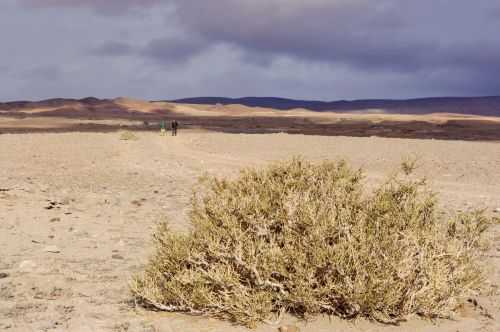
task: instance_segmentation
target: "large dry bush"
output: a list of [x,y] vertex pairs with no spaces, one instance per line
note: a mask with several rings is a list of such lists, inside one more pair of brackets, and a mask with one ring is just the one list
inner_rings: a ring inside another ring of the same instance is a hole
[[193,228],[189,234],[172,233],[167,224],[162,224],[154,235],[157,250],[142,275],[135,277],[131,290],[142,304],[162,310],[205,314],[224,318],[250,326],[257,322],[269,320],[286,311],[304,317],[324,313],[350,318],[361,316],[385,322],[395,322],[415,313],[427,317],[449,317],[461,299],[475,291],[482,281],[478,257],[481,253],[481,236],[490,222],[478,212],[448,218],[437,209],[435,196],[427,190],[425,184],[405,176],[391,178],[373,193],[363,192],[362,172],[353,170],[344,162],[326,162],[315,164],[300,159],[296,159],[258,170],[246,169],[234,180],[212,178],[207,180],[203,194],[194,195],[191,217]]

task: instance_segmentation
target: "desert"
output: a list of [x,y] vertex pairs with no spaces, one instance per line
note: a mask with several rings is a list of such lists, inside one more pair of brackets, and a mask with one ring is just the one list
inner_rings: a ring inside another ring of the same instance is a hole
[[[134,130],[135,140],[122,140],[119,133],[129,126],[144,126],[142,120],[118,119],[94,120],[57,117],[28,117],[22,118],[0,117],[0,176],[2,180],[0,196],[0,219],[2,251],[0,271],[6,275],[1,280],[0,325],[2,329],[17,331],[243,331],[247,329],[219,320],[183,314],[152,312],[134,305],[128,288],[132,275],[139,272],[152,252],[151,235],[158,221],[168,220],[175,231],[184,232],[190,227],[187,218],[192,190],[199,177],[207,173],[220,176],[234,176],[241,168],[262,165],[300,155],[309,160],[345,160],[365,171],[367,183],[372,186],[380,183],[408,156],[418,156],[417,176],[429,178],[432,188],[439,194],[441,206],[447,211],[465,211],[477,208],[484,209],[489,216],[498,216],[500,189],[500,155],[498,141],[472,141],[405,138],[330,136],[278,133],[229,133],[208,128],[183,128],[182,118],[178,137],[162,136],[154,119],[147,130]],[[491,294],[477,295],[474,304],[466,302],[454,320],[430,320],[414,318],[397,326],[386,325],[362,319],[347,321],[326,316],[305,321],[287,315],[280,324],[290,323],[305,331],[497,331],[500,327],[497,285],[500,280],[499,245],[500,230],[497,224],[488,235],[494,242],[484,259],[488,261],[488,280],[495,286]],[[255,331],[276,331],[280,325],[259,324]],[[192,118],[199,114],[193,106],[178,106],[190,109]],[[83,131],[78,126],[91,122],[90,126]],[[315,121],[316,114],[311,114],[311,121]]]
[[500,332],[500,54],[500,1],[294,0],[0,0],[0,331],[36,332]]

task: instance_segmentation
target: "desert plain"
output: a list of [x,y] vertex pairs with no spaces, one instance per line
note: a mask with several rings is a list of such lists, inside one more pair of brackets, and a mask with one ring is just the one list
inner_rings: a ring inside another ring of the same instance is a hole
[[[44,109],[19,110],[0,116],[0,331],[201,331],[248,331],[224,321],[190,315],[147,311],[134,304],[128,287],[132,275],[140,272],[153,250],[151,236],[157,223],[167,220],[177,232],[189,230],[188,212],[191,195],[198,178],[206,174],[232,177],[245,167],[254,167],[300,155],[310,160],[345,159],[355,167],[362,167],[368,186],[380,183],[395,171],[404,158],[415,157],[419,160],[415,176],[426,177],[439,198],[440,206],[449,213],[483,208],[489,216],[500,216],[500,144],[497,119],[447,115],[423,116],[371,114],[324,115],[300,110],[278,114],[274,111],[257,109],[249,111],[241,106],[224,106],[162,105],[171,108],[169,112],[156,112],[158,105],[118,99],[118,103],[136,111],[116,115],[83,112],[74,117],[68,108],[44,115],[39,113],[55,111]],[[493,245],[484,258],[490,290],[463,302],[454,319],[429,321],[414,317],[398,326],[385,325],[361,319],[346,321],[333,317],[319,317],[307,322],[288,316],[277,325],[261,324],[254,331],[275,331],[283,324],[293,324],[305,332],[342,331],[346,332],[377,331],[439,332],[500,331],[500,225],[495,225],[488,235]],[[177,118],[181,121],[179,136],[159,135],[158,120]],[[134,130],[135,140],[121,140],[121,129]]]

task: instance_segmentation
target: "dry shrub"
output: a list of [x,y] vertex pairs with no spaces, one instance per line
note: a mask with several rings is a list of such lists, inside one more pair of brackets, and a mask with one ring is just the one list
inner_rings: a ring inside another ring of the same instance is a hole
[[131,288],[137,300],[144,305],[161,310],[197,313],[228,319],[249,326],[272,319],[285,311],[303,317],[325,313],[347,318],[362,316],[391,324],[414,314],[430,317],[449,317],[462,298],[471,295],[483,281],[478,258],[482,251],[481,237],[490,221],[479,212],[458,215],[449,219],[437,209],[435,196],[427,190],[424,182],[412,180],[405,176],[394,176],[372,193],[363,192],[362,172],[351,169],[345,162],[325,162],[314,164],[298,158],[259,170],[245,169],[238,178],[232,180],[213,178],[206,179],[203,194],[195,194],[190,217],[193,228],[188,234],[173,233],[166,224],[161,224],[154,236],[156,251],[144,273],[134,279]]
[[404,173],[404,174],[408,176],[411,174],[416,170],[417,166],[418,158],[416,157],[408,157],[404,159],[401,164],[401,169]]
[[139,139],[137,135],[131,131],[127,130],[123,130],[125,131],[121,131],[120,136],[120,140],[125,140],[127,141],[132,140],[134,141]]

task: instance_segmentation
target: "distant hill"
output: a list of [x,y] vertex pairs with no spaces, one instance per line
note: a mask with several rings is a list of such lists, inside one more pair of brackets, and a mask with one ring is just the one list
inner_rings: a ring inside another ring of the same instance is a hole
[[394,114],[416,114],[447,113],[466,114],[488,116],[500,116],[500,96],[491,96],[487,97],[447,97],[425,98],[401,100],[379,99],[354,100],[350,101],[344,100],[330,102],[314,100],[300,100],[271,97],[253,97],[235,98],[213,97],[200,97],[172,100],[171,102],[191,104],[225,105],[234,104],[239,104],[251,107],[260,107],[277,109],[282,110],[288,110],[300,108],[322,112],[330,111],[339,112],[356,112],[379,111]]
[[104,103],[109,103],[111,100],[104,99],[100,99],[93,97],[88,97],[81,99],[57,98],[35,101],[20,101],[0,102],[0,110],[8,111],[12,110],[13,111],[20,109],[29,108],[58,107],[66,107],[69,105],[75,105],[75,104],[91,106],[100,105]]
[[[466,115],[491,116],[500,117],[500,96],[492,96],[488,97],[443,97],[400,100],[380,99],[325,101],[313,100],[300,100],[271,97],[248,97],[240,98],[206,97],[187,98],[168,101],[173,103],[215,105],[223,105],[238,104],[250,107],[260,107],[281,110],[304,109],[319,112],[383,113],[392,114],[415,114],[450,113]],[[63,115],[89,112],[94,113],[121,115],[140,110],[140,104],[146,103],[150,109],[154,109],[156,104],[142,101],[134,101],[127,98],[101,99],[90,97],[81,99],[73,99],[57,98],[38,101],[16,101],[0,103],[0,114],[11,114],[28,109],[53,109],[45,111],[45,115],[59,113]]]
[[[101,99],[89,97],[81,99],[56,98],[37,101],[17,101],[0,103],[0,134],[10,133],[88,131],[107,132],[127,128],[135,130],[158,131],[160,121],[176,119],[182,124],[182,128],[192,128],[235,133],[272,133],[283,132],[291,134],[334,136],[373,136],[407,138],[422,138],[500,141],[500,97],[464,98],[431,98],[407,100],[362,100],[329,102],[256,97],[236,99],[211,97],[177,100],[178,104],[171,102],[160,102],[139,100],[123,97],[111,99]],[[241,104],[246,106],[237,105],[224,107],[220,104]],[[309,109],[309,112],[294,111],[291,109]],[[264,108],[253,108],[247,106],[262,106]],[[401,116],[393,114],[408,114],[411,116]],[[206,104],[197,106],[192,104]],[[488,118],[482,116],[496,116]]]

